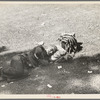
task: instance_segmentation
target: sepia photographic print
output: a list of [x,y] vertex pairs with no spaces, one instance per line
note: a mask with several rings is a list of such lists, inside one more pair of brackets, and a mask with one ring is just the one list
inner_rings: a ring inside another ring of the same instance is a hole
[[79,98],[81,95],[81,98],[88,98],[87,95],[90,95],[90,98],[99,98],[100,90],[100,3],[98,2],[0,2],[0,94],[0,98],[10,98],[17,95],[21,98],[48,98],[52,99],[53,98],[57,99],[66,98]]

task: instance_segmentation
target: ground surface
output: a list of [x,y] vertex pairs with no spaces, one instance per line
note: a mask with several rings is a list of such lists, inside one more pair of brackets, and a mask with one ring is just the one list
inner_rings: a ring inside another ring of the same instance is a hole
[[[37,42],[42,41],[44,41],[46,44],[55,43],[58,36],[63,32],[74,32],[76,33],[76,37],[79,42],[83,42],[83,50],[76,54],[76,55],[73,61],[69,61],[65,63],[60,64],[62,63],[52,65],[45,67],[40,67],[33,69],[31,74],[32,75],[27,78],[13,82],[8,84],[5,82],[1,82],[0,85],[0,94],[72,94],[70,93],[79,94],[99,94],[100,92],[100,5],[98,4],[68,4],[60,5],[62,4],[54,5],[39,5],[33,4],[29,5],[25,4],[21,5],[13,4],[15,5],[6,5],[2,4],[1,6],[0,4],[0,45],[3,45],[8,47],[10,52],[12,50],[18,51],[19,50],[24,50],[33,48]],[[12,56],[14,56],[16,53],[1,55],[3,53],[0,53],[0,66],[2,66],[2,62],[7,61],[9,62]],[[62,68],[58,70],[58,66],[62,66]],[[47,86],[49,84],[53,87],[51,88]]]

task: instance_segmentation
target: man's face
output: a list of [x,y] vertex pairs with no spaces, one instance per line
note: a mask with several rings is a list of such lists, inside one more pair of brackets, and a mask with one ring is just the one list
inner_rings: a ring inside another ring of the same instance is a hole
[[49,47],[47,50],[48,55],[50,56],[54,54],[55,52],[55,48],[53,47]]
[[54,51],[52,48],[48,50],[48,55],[52,55]]

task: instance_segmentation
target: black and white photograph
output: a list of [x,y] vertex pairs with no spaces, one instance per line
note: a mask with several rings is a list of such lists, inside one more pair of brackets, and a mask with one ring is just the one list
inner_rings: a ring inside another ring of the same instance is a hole
[[74,2],[70,3],[66,2],[58,3],[57,2],[53,3],[41,3],[35,2],[27,3],[21,2],[17,3],[11,2],[0,2],[0,94],[6,95],[21,94],[25,95],[29,94],[33,95],[42,94],[46,94],[48,98],[61,98],[61,96],[55,96],[52,94],[67,94],[65,95],[72,94],[100,94],[100,3],[84,3],[82,2],[78,3]]

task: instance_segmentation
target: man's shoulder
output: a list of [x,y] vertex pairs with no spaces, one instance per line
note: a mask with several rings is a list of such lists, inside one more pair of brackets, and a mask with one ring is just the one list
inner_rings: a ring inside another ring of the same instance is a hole
[[45,50],[43,46],[42,45],[38,45],[40,46],[36,46],[34,49],[36,50],[34,51],[41,52],[44,50]]

